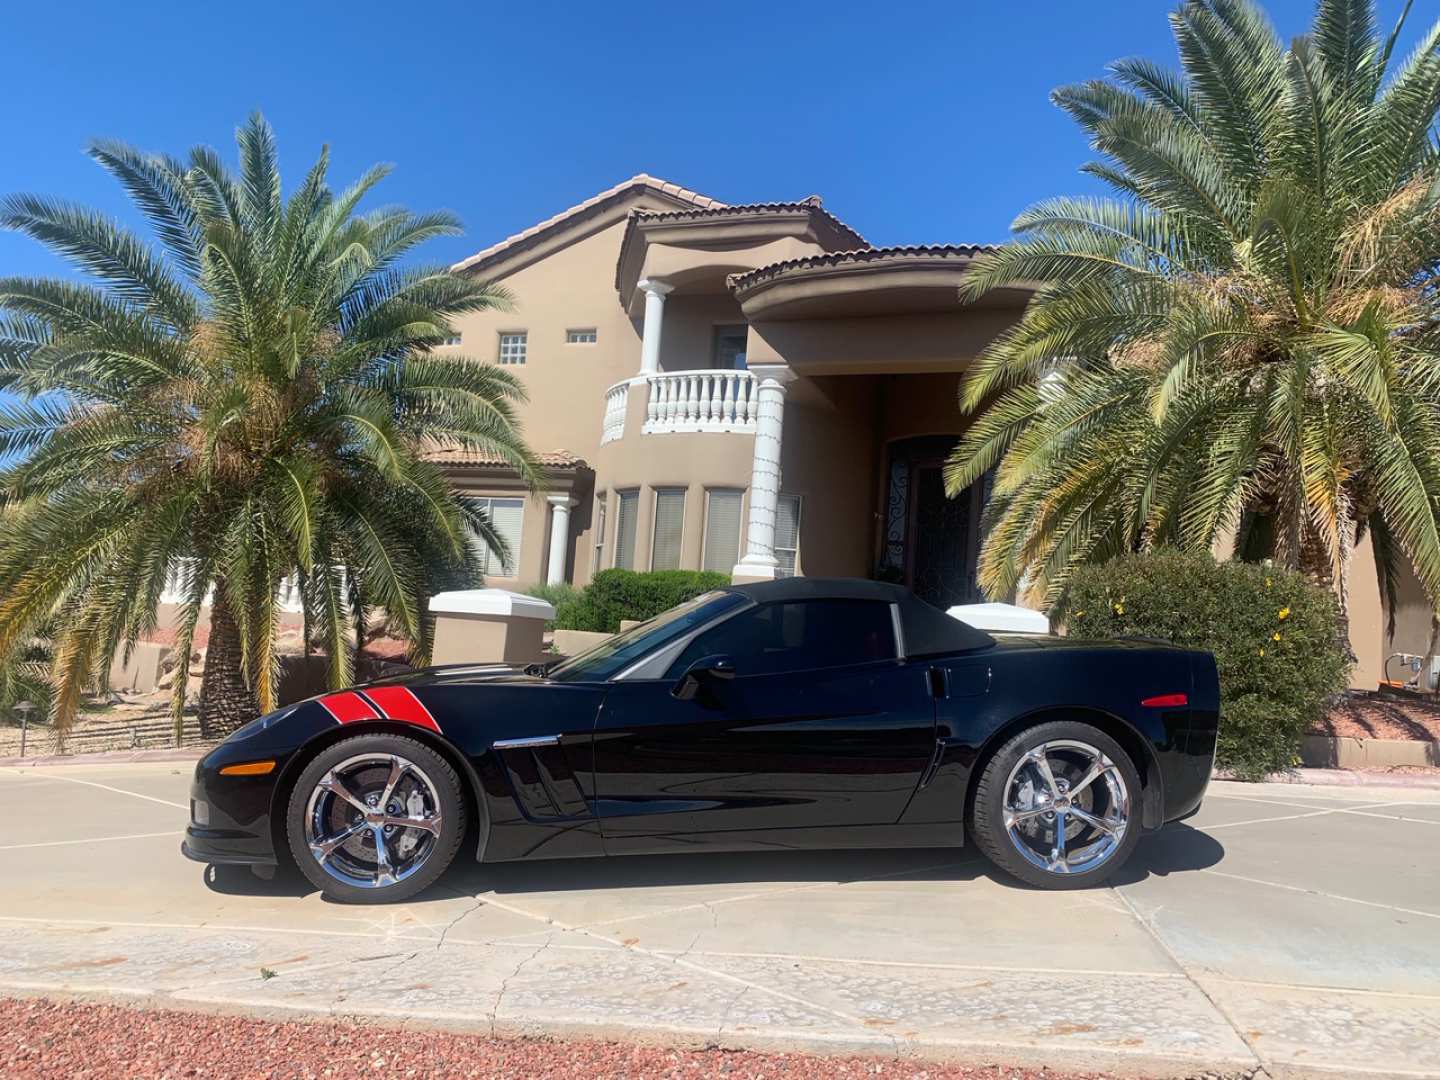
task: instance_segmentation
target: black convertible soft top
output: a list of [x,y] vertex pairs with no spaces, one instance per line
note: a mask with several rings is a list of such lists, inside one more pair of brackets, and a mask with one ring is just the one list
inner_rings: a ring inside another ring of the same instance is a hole
[[758,603],[797,600],[828,599],[854,599],[898,604],[906,656],[919,657],[973,651],[993,646],[996,642],[990,635],[946,614],[916,597],[910,590],[898,585],[861,579],[834,578],[791,577],[765,582],[727,586],[728,590],[748,597]]

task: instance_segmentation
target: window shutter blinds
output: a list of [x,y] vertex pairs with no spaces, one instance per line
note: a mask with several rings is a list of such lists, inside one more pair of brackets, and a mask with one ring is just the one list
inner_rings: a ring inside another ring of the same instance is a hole
[[[513,577],[517,574],[521,551],[521,541],[524,506],[523,500],[507,500],[492,501],[492,516],[497,531],[506,542],[509,552],[508,561],[501,566],[498,572],[507,577]],[[500,563],[498,556],[491,563]]]
[[651,570],[674,570],[680,568],[685,494],[684,489],[656,490],[655,517],[652,543]]
[[480,548],[482,572],[487,576],[513,577],[517,575],[520,560],[524,504],[523,499],[486,499],[485,505],[492,527],[505,541],[509,549],[509,561],[502,565],[499,553],[490,550],[483,540],[476,538],[475,543]]
[[637,525],[639,493],[635,491],[619,493],[617,512],[615,558],[615,567],[625,569],[633,569],[634,560],[635,533]]
[[800,513],[800,496],[778,495],[775,536],[775,553],[781,573],[789,577],[795,575],[798,553],[798,536]]
[[595,535],[592,569],[592,575],[604,568],[604,552],[606,540],[607,497],[603,494],[597,497]]
[[708,493],[705,533],[704,570],[730,573],[739,560],[739,547],[743,493],[738,491],[712,491]]

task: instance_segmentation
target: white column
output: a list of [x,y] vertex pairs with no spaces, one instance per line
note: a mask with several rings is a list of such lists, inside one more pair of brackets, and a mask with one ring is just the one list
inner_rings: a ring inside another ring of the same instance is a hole
[[756,391],[758,403],[746,536],[746,548],[741,560],[733,569],[732,576],[736,581],[774,579],[779,565],[774,553],[776,513],[781,479],[781,455],[786,387],[795,374],[785,365],[751,365],[750,370],[757,380]]
[[641,364],[640,375],[659,373],[660,368],[660,348],[665,297],[672,291],[673,286],[651,279],[642,279],[637,283],[646,295],[642,333]]
[[571,508],[578,505],[578,501],[567,495],[550,495],[547,500],[552,508],[551,527],[546,579],[547,585],[556,585],[564,583],[569,541],[569,521]]

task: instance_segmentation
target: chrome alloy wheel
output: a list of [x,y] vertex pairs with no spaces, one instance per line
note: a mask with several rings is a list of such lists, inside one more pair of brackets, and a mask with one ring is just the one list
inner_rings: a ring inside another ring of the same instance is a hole
[[1120,846],[1129,826],[1131,797],[1120,769],[1106,754],[1088,743],[1072,740],[1053,740],[1038,745],[1022,756],[1010,773],[1004,789],[1004,825],[1013,846],[1030,864],[1053,874],[1079,874],[1103,866]]
[[435,849],[443,824],[439,797],[434,781],[416,763],[395,754],[367,753],[345,759],[321,777],[310,794],[304,818],[304,840],[317,864],[336,880],[356,888],[378,889],[397,884],[420,870]]

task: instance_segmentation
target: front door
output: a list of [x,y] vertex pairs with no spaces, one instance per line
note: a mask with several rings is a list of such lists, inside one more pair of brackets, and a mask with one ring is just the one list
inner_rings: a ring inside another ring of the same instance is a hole
[[984,484],[973,485],[952,499],[945,495],[943,475],[944,461],[956,441],[954,437],[926,437],[891,443],[887,487],[885,542],[881,560],[881,575],[902,582],[926,602],[942,609],[979,600],[977,573],[979,542],[979,522],[984,500]]
[[[594,742],[596,805],[608,854],[715,848],[806,846],[824,841],[821,832],[897,822],[934,750],[934,706],[927,664],[897,660],[890,605],[870,601],[816,600],[762,605],[742,612],[692,641],[662,680],[623,680],[612,686],[599,715]],[[680,675],[696,658],[715,655],[732,657],[737,674],[731,680],[708,679],[692,700],[678,700],[672,692]],[[843,847],[846,836],[830,840]]]

